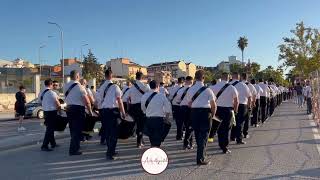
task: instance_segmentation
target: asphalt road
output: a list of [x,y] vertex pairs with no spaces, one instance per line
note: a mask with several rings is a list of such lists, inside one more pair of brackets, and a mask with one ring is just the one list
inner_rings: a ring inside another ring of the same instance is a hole
[[41,152],[40,147],[36,145],[0,152],[0,160],[1,168],[0,179],[115,179],[122,179],[126,180],[137,179],[141,180],[150,179],[220,179],[233,179],[237,180],[244,179],[320,179],[320,155],[318,149],[320,142],[315,138],[319,137],[318,133],[314,126],[305,114],[305,110],[298,109],[293,103],[284,103],[275,113],[274,117],[270,118],[264,126],[250,130],[250,139],[247,139],[247,145],[235,145],[233,142],[230,147],[232,153],[228,155],[222,155],[216,142],[208,144],[208,155],[212,163],[208,166],[202,167],[195,166],[195,150],[185,151],[181,150],[182,146],[182,142],[175,140],[175,130],[172,129],[163,146],[169,157],[169,165],[167,170],[158,176],[149,175],[142,170],[140,163],[140,158],[143,152],[147,148],[140,150],[135,147],[135,139],[119,142],[118,147],[119,154],[121,159],[116,161],[109,161],[105,160],[105,146],[98,145],[98,141],[92,141],[82,144],[82,150],[85,154],[81,156],[67,156],[69,139],[58,140],[57,142],[62,146],[52,152]]

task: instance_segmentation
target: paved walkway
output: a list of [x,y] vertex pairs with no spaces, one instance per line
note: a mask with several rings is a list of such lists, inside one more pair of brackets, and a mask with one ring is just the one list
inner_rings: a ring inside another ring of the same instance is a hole
[[306,115],[306,111],[299,109],[293,103],[283,103],[279,109],[277,109],[273,117],[268,120],[266,124],[258,128],[250,129],[251,138],[247,140],[247,145],[236,145],[232,143],[230,148],[233,152],[228,155],[221,154],[216,142],[209,144],[208,150],[208,154],[212,164],[204,167],[199,167],[195,165],[195,150],[189,151],[182,151],[182,142],[175,141],[175,130],[172,130],[165,142],[163,148],[167,151],[170,162],[167,170],[158,176],[149,175],[142,170],[140,163],[140,157],[145,149],[141,150],[135,148],[135,140],[131,139],[125,142],[119,142],[118,149],[121,160],[115,161],[109,161],[105,160],[105,147],[98,145],[98,141],[93,141],[82,144],[82,149],[85,155],[73,157],[67,156],[69,139],[57,140],[62,146],[53,152],[48,153],[39,151],[39,145],[30,146],[13,150],[0,152],[1,171],[0,175],[0,179],[121,179],[125,180],[136,179],[184,179],[229,179],[227,180],[256,179],[320,179],[320,167],[319,140],[314,139],[319,137],[318,131]]

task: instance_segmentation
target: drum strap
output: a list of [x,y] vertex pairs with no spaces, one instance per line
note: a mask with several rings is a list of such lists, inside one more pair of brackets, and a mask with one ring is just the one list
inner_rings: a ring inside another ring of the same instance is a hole
[[153,92],[147,100],[145,104],[146,109],[147,109],[149,104],[153,98],[157,93],[158,92]]
[[73,84],[72,84],[66,92],[65,95],[65,97],[66,99],[72,89],[79,83],[75,83]]
[[136,82],[137,81],[133,81],[132,83],[135,87],[141,94],[145,94],[145,92],[140,88]]
[[51,89],[46,89],[41,95],[40,99],[42,103],[42,101],[44,96],[46,92],[47,92]]
[[208,88],[205,86],[204,86],[202,87],[196,92],[192,98],[192,101],[191,101],[193,104],[194,100],[196,100],[199,95],[205,90]]
[[172,101],[171,99],[171,103],[175,98],[177,95],[179,90],[183,88],[185,86],[183,86],[179,88],[178,89],[173,96]]
[[218,99],[224,91],[230,84],[226,83],[228,84],[226,84],[221,88],[216,97],[216,99]]

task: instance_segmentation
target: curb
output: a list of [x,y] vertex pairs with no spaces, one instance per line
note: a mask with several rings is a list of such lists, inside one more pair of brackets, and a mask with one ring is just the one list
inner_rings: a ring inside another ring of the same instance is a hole
[[[15,144],[7,146],[1,146],[0,148],[0,152],[3,151],[13,150],[21,147],[25,147],[29,146],[36,145],[38,144],[39,140],[32,140],[32,141],[20,143],[19,144]],[[56,140],[60,139],[64,139],[71,136],[68,134],[70,133],[61,135],[55,137]],[[40,149],[40,146],[39,147]]]

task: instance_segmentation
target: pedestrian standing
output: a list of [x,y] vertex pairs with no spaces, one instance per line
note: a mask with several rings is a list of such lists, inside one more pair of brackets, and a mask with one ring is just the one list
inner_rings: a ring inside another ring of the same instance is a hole
[[216,96],[217,98],[217,111],[216,116],[222,121],[217,132],[218,136],[219,145],[224,154],[226,154],[231,153],[231,152],[228,147],[229,143],[229,135],[230,129],[232,125],[231,121],[233,114],[238,112],[239,101],[238,94],[239,96],[237,89],[232,85],[228,83],[229,78],[229,74],[227,73],[223,73],[221,79],[222,80],[215,85],[210,87]]
[[92,115],[91,103],[89,99],[86,91],[84,87],[79,83],[80,77],[79,72],[75,70],[74,70],[69,73],[71,74],[70,75],[71,81],[66,84],[64,90],[65,98],[67,105],[67,110],[66,110],[69,123],[70,132],[71,138],[69,151],[69,155],[80,155],[83,153],[79,151],[80,147],[80,142],[82,135],[82,131],[84,127],[85,117],[85,108],[86,106],[89,112],[89,115]]
[[141,72],[137,72],[136,75],[136,80],[132,82],[133,86],[129,89],[128,94],[129,110],[129,114],[134,120],[137,126],[136,130],[137,140],[137,147],[141,149],[144,145],[143,140],[143,131],[145,119],[145,115],[141,109],[141,98],[144,94],[150,90],[145,84],[141,82],[141,81],[143,77],[143,73]]
[[303,103],[304,99],[303,92],[303,87],[300,83],[296,83],[298,84],[295,86],[296,95],[297,95],[298,106],[299,108],[303,108]]
[[187,76],[186,79],[185,83],[183,88],[178,91],[176,99],[178,105],[179,103],[180,107],[180,113],[179,117],[181,122],[181,124],[183,124],[185,128],[185,134],[183,144],[183,148],[184,150],[189,149],[193,149],[193,131],[191,123],[191,119],[190,115],[191,111],[190,107],[188,106],[188,102],[186,96],[187,93],[193,83],[193,79],[191,76]]
[[195,135],[197,146],[197,155],[196,159],[197,165],[207,165],[211,162],[206,160],[206,149],[208,137],[212,122],[212,117],[215,116],[216,110],[215,96],[211,89],[207,88],[204,84],[204,78],[205,74],[204,70],[198,70],[195,74],[195,78],[196,82],[188,91],[186,96],[189,103],[189,107],[191,107],[191,115],[192,125]]
[[239,81],[239,77],[240,77],[238,72],[234,72],[232,75],[232,81],[229,83],[231,84],[236,88],[239,94],[239,106],[238,111],[236,114],[236,126],[232,128],[231,139],[233,140],[235,139],[238,145],[239,144],[245,144],[247,143],[243,141],[243,136],[242,136],[244,124],[248,115],[248,109],[252,108],[251,107],[251,98],[252,96],[250,91],[248,87],[245,83]]
[[58,110],[62,109],[61,108],[57,93],[52,90],[53,88],[53,81],[50,79],[48,79],[44,81],[45,88],[39,93],[38,98],[39,102],[41,105],[44,112],[44,116],[46,128],[45,136],[43,140],[43,145],[42,143],[41,150],[44,151],[51,151],[53,150],[48,147],[49,143],[51,144],[51,148],[59,147],[57,146],[54,136],[55,125],[57,117]]
[[180,106],[178,103],[179,99],[177,96],[180,89],[181,90],[184,86],[184,79],[183,77],[179,77],[178,80],[178,85],[171,89],[169,97],[170,102],[171,100],[172,107],[173,119],[175,120],[177,129],[176,140],[182,140],[183,136],[183,120],[181,119]]
[[26,90],[24,86],[22,84],[20,87],[19,85],[19,90],[15,95],[16,100],[15,105],[15,109],[16,113],[19,118],[19,124],[18,131],[25,131],[26,129],[26,128],[22,126],[22,123],[25,115],[26,109],[26,96],[25,94]]
[[165,125],[165,121],[168,121],[170,113],[172,113],[171,109],[171,105],[170,103],[164,94],[160,93],[159,92],[159,86],[156,81],[152,80],[149,84],[151,91],[148,92],[143,95],[141,99],[141,107],[142,111],[146,114],[146,123],[145,123],[151,145],[151,147],[160,147],[162,140],[163,142],[163,137]]
[[304,95],[306,99],[307,105],[307,113],[308,115],[312,113],[312,90],[310,85],[310,81],[308,80],[307,79],[306,84]]
[[121,100],[122,93],[118,85],[114,84],[112,81],[112,71],[109,69],[105,71],[105,81],[103,85],[98,89],[97,94],[97,99],[102,106],[102,114],[103,112],[102,121],[105,135],[107,147],[106,158],[109,160],[116,160],[117,158],[116,148],[118,136],[118,130],[120,123],[120,118],[124,119],[126,115],[123,105],[122,98]]

